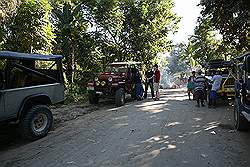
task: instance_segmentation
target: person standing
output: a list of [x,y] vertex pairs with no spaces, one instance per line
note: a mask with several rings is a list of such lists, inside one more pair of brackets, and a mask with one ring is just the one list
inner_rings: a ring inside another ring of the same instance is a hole
[[188,95],[190,101],[191,99],[191,92],[192,94],[195,87],[194,83],[196,72],[194,71],[192,71],[192,75],[188,78],[187,89],[187,91]]
[[145,79],[145,86],[144,99],[148,98],[147,97],[148,86],[149,88],[150,86],[151,94],[152,98],[154,98],[154,91],[153,87],[154,81],[154,70],[153,72],[152,68],[151,68],[147,70],[145,74],[146,78]]
[[156,94],[155,100],[159,100],[160,96],[159,89],[160,84],[159,86],[160,82],[160,69],[159,71],[158,66],[156,63],[154,66],[154,90]]
[[209,104],[208,102],[209,107],[215,107],[216,105],[217,92],[219,89],[221,85],[222,80],[222,76],[221,76],[219,71],[214,71],[213,74],[214,74],[211,81],[212,81],[212,88],[209,94]]
[[197,101],[197,107],[200,107],[200,104],[203,108],[205,105],[204,106],[205,93],[207,85],[207,82],[205,77],[203,76],[202,75],[202,71],[200,70],[199,69],[198,74],[195,79],[194,82],[195,87],[194,90],[194,94],[195,98]]
[[143,88],[141,80],[141,75],[138,69],[136,69],[134,76],[135,90],[136,99],[139,101],[139,100],[143,100]]

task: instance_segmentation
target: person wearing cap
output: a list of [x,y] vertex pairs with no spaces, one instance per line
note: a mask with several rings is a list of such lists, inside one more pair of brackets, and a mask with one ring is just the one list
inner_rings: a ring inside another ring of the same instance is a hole
[[194,86],[195,88],[194,83],[196,72],[194,71],[192,71],[192,75],[188,78],[187,89],[188,96],[190,101],[191,99],[191,93],[193,93],[194,88]]
[[195,79],[194,82],[195,87],[194,90],[194,94],[195,98],[197,101],[197,107],[200,107],[200,104],[203,108],[205,106],[204,103],[205,96],[205,92],[207,87],[207,81],[205,77],[203,76],[202,75],[202,71],[200,70],[199,69],[198,74]]
[[158,66],[156,63],[154,66],[154,91],[157,93],[155,94],[156,96],[154,100],[159,100],[160,95],[159,91],[160,77],[160,69],[159,71]]

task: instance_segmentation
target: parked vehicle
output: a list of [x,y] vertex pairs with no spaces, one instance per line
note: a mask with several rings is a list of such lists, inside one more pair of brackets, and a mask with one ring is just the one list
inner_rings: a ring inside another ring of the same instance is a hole
[[211,61],[204,66],[205,70],[205,74],[206,78],[211,79],[212,77],[212,71],[220,71],[222,76],[222,80],[220,88],[217,92],[217,96],[220,97],[224,99],[231,98],[235,96],[234,84],[235,78],[235,71],[233,63],[230,61],[218,60],[214,60],[212,61]]
[[237,71],[237,78],[235,84],[235,93],[234,114],[234,124],[236,129],[241,131],[242,130],[247,130],[249,129],[250,115],[250,52],[248,52],[236,58],[235,60]]
[[60,103],[64,101],[64,89],[62,67],[62,55],[45,55],[21,53],[5,51],[0,51],[0,124],[7,124],[12,123],[17,124],[21,135],[26,139],[33,140],[41,138],[47,135],[52,126],[53,121],[53,117],[48,105]]
[[116,106],[121,106],[125,104],[125,95],[130,93],[133,98],[134,94],[134,84],[132,80],[133,73],[137,66],[138,67],[141,63],[139,62],[113,62],[115,63],[110,63],[104,71],[104,72],[98,74],[92,81],[88,83],[88,88],[89,102],[92,104],[97,104],[99,100],[100,97],[105,97],[114,98]]

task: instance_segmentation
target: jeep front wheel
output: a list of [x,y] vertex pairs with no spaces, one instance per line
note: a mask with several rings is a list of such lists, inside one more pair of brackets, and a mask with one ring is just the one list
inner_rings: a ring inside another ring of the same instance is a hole
[[99,102],[99,98],[95,91],[91,91],[88,93],[89,103],[92,104],[97,104]]
[[124,90],[125,89],[121,88],[117,90],[115,94],[115,103],[117,107],[123,106],[125,103],[125,95]]
[[47,135],[52,126],[53,122],[53,117],[51,112],[48,106],[44,105],[37,105],[32,107],[28,110],[28,112],[24,115],[23,119],[20,124],[21,136],[22,134],[23,138],[30,140],[35,140],[43,137]]
[[236,130],[241,131],[245,131],[249,129],[249,124],[245,117],[241,114],[240,109],[241,111],[240,103],[240,99],[236,98],[235,97],[234,112],[234,126]]

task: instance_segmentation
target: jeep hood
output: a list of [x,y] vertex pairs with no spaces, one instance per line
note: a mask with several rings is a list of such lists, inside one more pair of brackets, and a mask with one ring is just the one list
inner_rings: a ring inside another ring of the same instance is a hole
[[124,74],[125,75],[110,72],[101,72],[103,73],[99,73],[97,76],[99,79],[104,80],[110,78],[108,77],[117,78],[123,78],[121,77],[126,75]]

